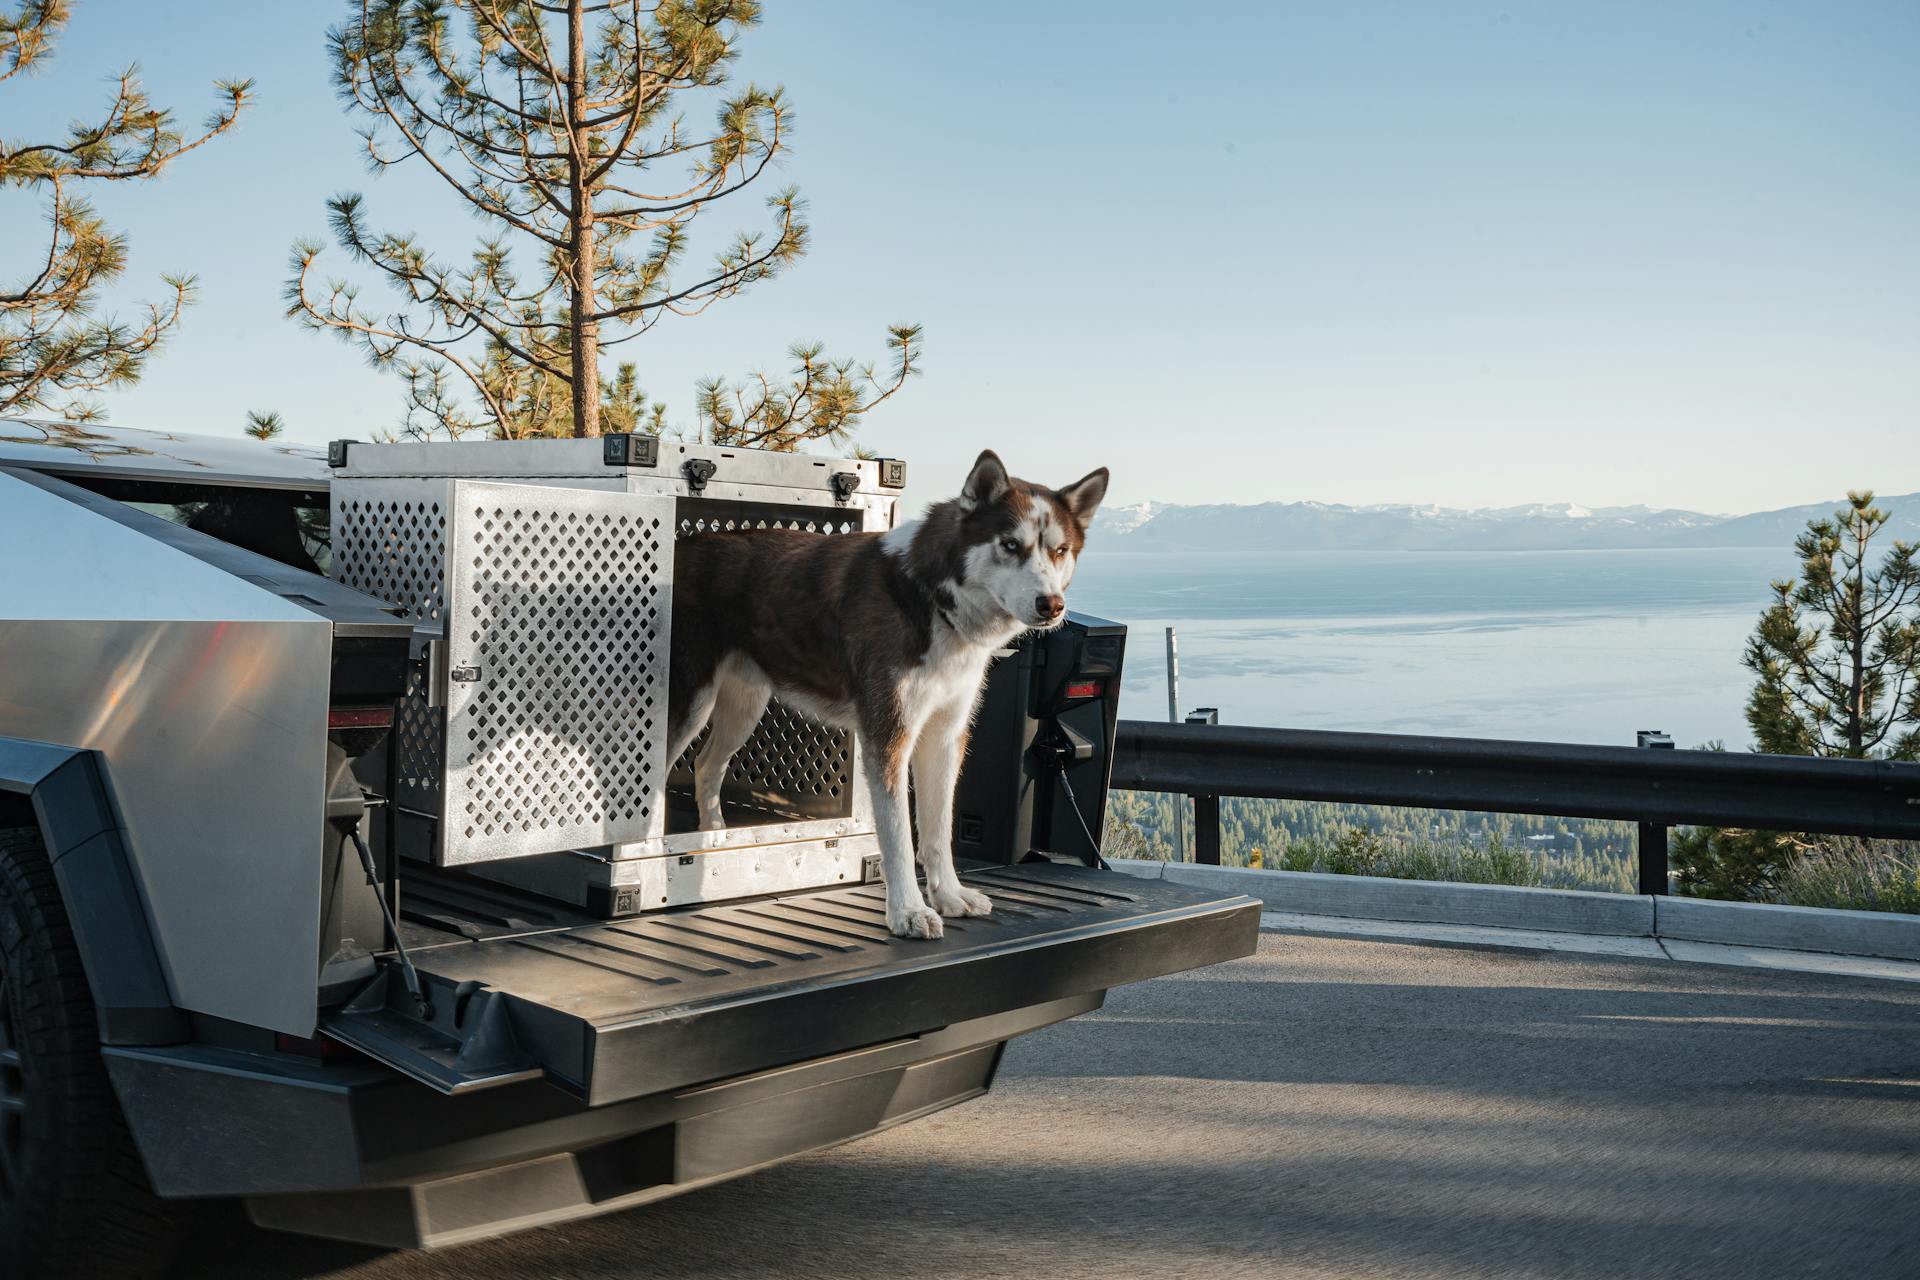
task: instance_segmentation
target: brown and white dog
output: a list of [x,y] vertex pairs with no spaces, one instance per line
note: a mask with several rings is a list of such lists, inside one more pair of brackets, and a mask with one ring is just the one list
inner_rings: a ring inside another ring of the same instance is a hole
[[[1065,618],[1064,594],[1109,479],[1104,467],[1058,491],[1010,477],[996,454],[981,453],[959,496],[888,532],[826,536],[786,530],[745,530],[692,535],[676,543],[669,711],[672,760],[710,723],[712,732],[695,760],[695,787],[703,830],[723,827],[719,790],[731,758],[752,734],[771,696],[820,721],[854,731],[862,744],[882,856],[889,930],[901,937],[938,938],[944,917],[989,915],[990,899],[959,882],[951,851],[953,794],[974,709],[992,653],[1026,630],[1056,628]],[[927,893],[916,882],[907,796],[912,768]]]

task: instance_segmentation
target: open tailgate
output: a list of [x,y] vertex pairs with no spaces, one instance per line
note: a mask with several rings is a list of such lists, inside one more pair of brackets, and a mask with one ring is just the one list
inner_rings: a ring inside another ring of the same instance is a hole
[[1251,954],[1258,934],[1259,901],[1077,866],[1033,863],[968,870],[964,879],[995,902],[991,918],[947,920],[945,937],[935,941],[893,939],[885,930],[883,886],[857,885],[570,927],[539,927],[419,949],[414,957],[432,1008],[421,1018],[394,969],[321,1025],[326,1033],[445,1093],[457,1093],[542,1076],[597,1105],[788,1064]]

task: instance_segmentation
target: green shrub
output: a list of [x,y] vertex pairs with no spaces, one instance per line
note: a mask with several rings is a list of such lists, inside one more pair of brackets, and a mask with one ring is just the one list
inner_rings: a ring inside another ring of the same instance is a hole
[[1288,870],[1407,879],[1539,887],[1542,878],[1538,863],[1528,851],[1508,845],[1496,832],[1482,844],[1435,844],[1423,841],[1389,839],[1370,829],[1350,827],[1331,843],[1307,840],[1290,842],[1277,858],[1270,855],[1268,863]]
[[1676,891],[1681,895],[1736,901],[1769,902],[1776,898],[1781,877],[1789,873],[1804,847],[1804,838],[1768,831],[1707,827],[1682,827],[1673,833],[1668,847]]

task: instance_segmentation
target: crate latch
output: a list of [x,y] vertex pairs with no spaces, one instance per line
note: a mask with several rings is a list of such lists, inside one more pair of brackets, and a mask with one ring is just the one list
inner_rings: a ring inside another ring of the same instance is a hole
[[708,482],[717,471],[716,463],[704,458],[691,458],[686,461],[683,468],[691,491],[695,494],[703,492]]

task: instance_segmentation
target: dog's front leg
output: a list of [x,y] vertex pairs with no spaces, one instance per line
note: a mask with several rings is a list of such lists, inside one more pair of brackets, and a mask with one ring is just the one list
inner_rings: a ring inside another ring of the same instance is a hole
[[866,742],[874,744],[866,769],[881,854],[886,891],[886,912],[889,931],[899,937],[929,939],[942,937],[943,925],[940,915],[928,906],[917,881],[907,798],[907,778],[910,743],[903,728],[889,725],[890,734],[869,734]]
[[967,723],[971,701],[961,700],[936,712],[920,732],[913,754],[914,793],[917,805],[920,860],[927,872],[927,899],[942,917],[990,915],[993,906],[987,896],[961,883],[954,866],[952,851],[952,819],[954,791],[967,743]]

